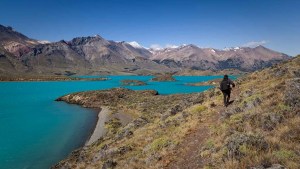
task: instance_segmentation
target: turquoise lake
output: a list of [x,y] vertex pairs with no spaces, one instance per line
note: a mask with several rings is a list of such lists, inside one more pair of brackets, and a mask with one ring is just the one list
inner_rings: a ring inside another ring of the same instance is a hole
[[73,150],[83,145],[90,135],[96,123],[97,115],[94,110],[86,109],[76,105],[72,105],[62,102],[56,102],[55,99],[63,95],[80,91],[110,89],[108,88],[120,87],[120,80],[127,79],[132,79],[145,81],[148,85],[144,86],[128,86],[127,88],[138,90],[152,89],[156,90],[161,94],[169,94],[184,93],[201,92],[212,87],[209,86],[185,86],[186,83],[205,81],[222,77],[220,76],[175,76],[177,81],[173,82],[150,82],[151,76],[107,76],[110,80],[104,81],[51,82],[0,82],[0,108],[0,169],[42,169],[51,167],[54,164],[63,159]]

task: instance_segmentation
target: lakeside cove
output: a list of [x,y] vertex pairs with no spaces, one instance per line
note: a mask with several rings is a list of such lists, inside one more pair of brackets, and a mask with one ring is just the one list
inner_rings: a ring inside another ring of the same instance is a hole
[[[98,115],[99,110],[90,109],[86,109],[76,105],[72,105],[61,102],[55,102],[54,100],[63,95],[76,92],[95,90],[105,90],[122,86],[124,88],[135,90],[147,90],[152,89],[157,91],[161,95],[165,95],[185,93],[201,92],[210,88],[210,86],[198,87],[188,87],[184,84],[219,78],[219,76],[175,76],[176,81],[172,82],[160,82],[150,81],[154,76],[105,76],[106,80],[86,81],[18,81],[0,82],[1,89],[0,94],[5,97],[0,104],[2,109],[0,114],[1,130],[0,134],[1,138],[0,142],[4,147],[3,151],[0,151],[0,162],[2,167],[7,168],[18,168],[26,166],[33,169],[48,168],[59,161],[67,157],[70,152],[87,144],[88,140],[91,136],[97,123]],[[141,86],[126,86],[122,85],[121,81],[126,79],[144,81],[147,85]],[[136,117],[122,113],[113,113],[114,117],[125,120],[120,123],[126,124]],[[94,76],[87,76],[79,78],[94,78]]]

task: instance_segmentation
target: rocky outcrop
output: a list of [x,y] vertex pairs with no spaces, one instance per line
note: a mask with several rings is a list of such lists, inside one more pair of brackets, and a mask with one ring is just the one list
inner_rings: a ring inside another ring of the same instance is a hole
[[8,52],[12,54],[16,57],[19,58],[23,55],[26,54],[32,50],[35,45],[39,44],[39,42],[33,39],[31,39],[20,33],[12,29],[14,28],[10,27],[7,27],[0,25],[0,46],[2,47]]
[[32,50],[31,48],[23,44],[16,42],[9,42],[5,45],[4,46],[4,47],[7,51],[11,53],[15,56],[19,58],[20,56],[21,58],[21,56],[26,54]]

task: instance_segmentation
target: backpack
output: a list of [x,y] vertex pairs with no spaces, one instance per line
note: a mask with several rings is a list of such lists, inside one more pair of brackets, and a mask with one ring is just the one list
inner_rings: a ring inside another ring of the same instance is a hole
[[223,80],[220,84],[220,90],[223,90],[221,91],[226,90],[230,89],[230,84],[228,80]]

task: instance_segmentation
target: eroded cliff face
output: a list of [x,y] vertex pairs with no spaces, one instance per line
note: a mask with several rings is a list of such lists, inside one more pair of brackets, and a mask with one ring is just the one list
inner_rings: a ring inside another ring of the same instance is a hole
[[133,91],[126,89],[117,89],[76,93],[64,96],[58,99],[88,107],[96,107],[107,106],[115,113],[122,111],[127,113],[134,117],[132,121],[125,126],[121,124],[118,119],[113,119],[106,124],[108,134],[91,145],[75,151],[66,159],[57,164],[53,168],[184,168],[266,168],[299,168],[300,152],[299,140],[300,132],[298,124],[300,123],[300,80],[300,56],[291,60],[240,78],[236,81],[237,87],[233,89],[232,97],[234,101],[228,108],[223,107],[223,97],[217,88],[209,90],[203,93],[161,96],[154,91]]

